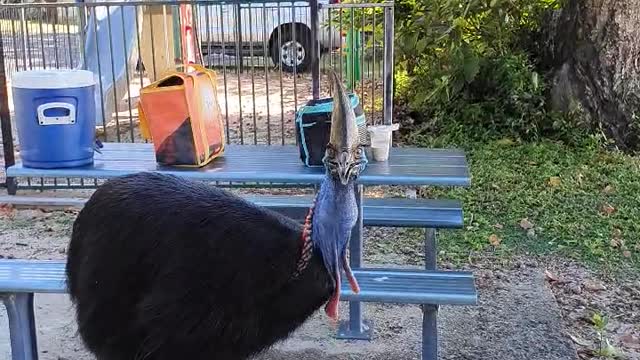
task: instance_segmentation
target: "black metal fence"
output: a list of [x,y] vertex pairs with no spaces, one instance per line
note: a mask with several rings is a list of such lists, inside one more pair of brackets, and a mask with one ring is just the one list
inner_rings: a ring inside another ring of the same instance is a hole
[[[367,119],[371,123],[391,122],[392,106],[393,42],[393,3],[332,3],[322,0],[293,2],[241,1],[215,1],[211,1],[51,3],[0,5],[0,57],[0,114],[5,166],[12,165],[14,152],[19,153],[14,123],[11,90],[11,77],[15,72],[34,69],[67,68],[89,69],[98,75],[100,98],[97,134],[102,141],[143,142],[138,126],[137,102],[140,89],[162,76],[184,60],[189,48],[194,50],[196,61],[218,72],[218,92],[227,132],[227,141],[231,143],[280,145],[295,144],[294,119],[296,111],[310,99],[330,95],[327,69],[335,69],[343,78],[349,87],[361,97]],[[50,182],[39,179],[21,179],[20,187],[85,187],[85,183],[63,178]],[[188,26],[194,31],[191,39],[184,39],[174,29]]]

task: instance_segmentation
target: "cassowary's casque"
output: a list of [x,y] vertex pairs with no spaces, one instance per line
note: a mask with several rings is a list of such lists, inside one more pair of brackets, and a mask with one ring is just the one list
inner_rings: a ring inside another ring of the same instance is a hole
[[346,261],[346,247],[357,216],[354,180],[367,162],[359,143],[354,114],[342,84],[334,73],[334,106],[331,134],[325,157],[327,173],[304,225],[276,213],[252,204],[224,190],[172,176],[153,173],[142,173],[113,179],[98,188],[77,217],[73,227],[66,268],[69,292],[76,308],[79,332],[86,346],[101,360],[171,360],[182,359],[233,360],[244,359],[265,349],[287,336],[324,304],[327,315],[337,319],[341,267],[355,292],[359,289]]

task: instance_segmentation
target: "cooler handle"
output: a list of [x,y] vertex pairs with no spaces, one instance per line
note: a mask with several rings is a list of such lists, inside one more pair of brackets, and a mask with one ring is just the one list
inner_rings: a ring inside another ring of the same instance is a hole
[[[40,125],[63,125],[74,124],[76,121],[76,107],[72,104],[60,102],[53,102],[40,105],[37,107],[38,121]],[[69,111],[69,114],[65,116],[45,116],[44,112],[51,109],[65,109]]]

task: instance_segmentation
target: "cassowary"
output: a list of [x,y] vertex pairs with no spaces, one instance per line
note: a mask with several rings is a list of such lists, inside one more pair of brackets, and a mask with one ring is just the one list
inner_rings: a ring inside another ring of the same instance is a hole
[[348,96],[334,73],[334,102],[330,139],[324,160],[326,174],[304,224],[253,204],[227,191],[201,183],[156,173],[139,173],[110,180],[96,190],[74,222],[66,267],[69,293],[75,307],[79,333],[87,348],[101,360],[170,360],[183,359],[232,360],[245,359],[260,352],[286,337],[323,305],[330,318],[337,320],[342,269],[355,292],[359,290],[347,262],[346,248],[358,214],[354,183],[367,161],[360,144],[354,114]]

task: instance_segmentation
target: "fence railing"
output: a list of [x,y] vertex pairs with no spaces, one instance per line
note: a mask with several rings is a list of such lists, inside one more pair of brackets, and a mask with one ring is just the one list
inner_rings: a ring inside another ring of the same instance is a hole
[[[350,89],[361,97],[367,120],[371,123],[390,122],[392,113],[393,35],[393,3],[328,3],[316,0],[293,2],[255,1],[197,1],[153,1],[15,4],[0,5],[0,53],[3,63],[0,70],[0,102],[5,166],[12,165],[14,148],[19,151],[15,131],[11,93],[11,76],[18,71],[35,69],[68,68],[88,69],[97,74],[99,94],[97,135],[102,141],[143,142],[138,125],[137,103],[140,89],[159,78],[185,59],[188,49],[195,49],[196,61],[218,72],[218,94],[229,143],[281,145],[295,144],[294,118],[296,111],[310,99],[330,95],[328,70],[333,69],[341,75]],[[21,187],[85,187],[84,183],[76,185],[70,178],[50,183],[43,180],[23,179]],[[184,39],[175,28],[190,27],[194,35]]]

